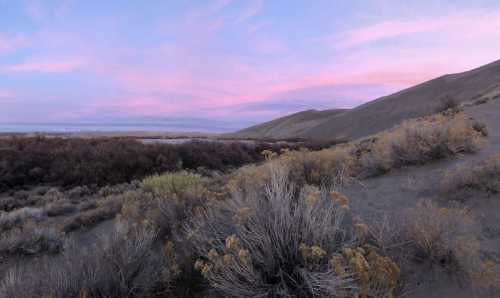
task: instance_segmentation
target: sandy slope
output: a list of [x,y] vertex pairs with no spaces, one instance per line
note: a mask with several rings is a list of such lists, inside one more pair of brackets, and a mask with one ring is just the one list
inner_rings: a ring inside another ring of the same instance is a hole
[[[472,165],[500,152],[500,100],[495,100],[488,103],[466,109],[467,114],[486,124],[489,130],[489,144],[479,153],[460,156],[452,160],[443,161],[421,166],[414,166],[400,169],[386,175],[366,180],[354,185],[346,187],[343,191],[351,198],[353,207],[363,211],[367,218],[378,220],[385,214],[396,215],[404,208],[414,206],[419,199],[432,199],[444,206],[459,202],[451,202],[440,195],[440,182],[444,172],[461,164]],[[482,230],[480,235],[482,254],[493,259],[500,264],[500,195],[489,197],[485,194],[477,193],[466,199],[464,204],[471,209],[473,216],[480,222]],[[415,271],[420,285],[415,287],[415,291],[410,297],[473,297],[474,293],[469,292],[457,286],[457,281],[449,280],[445,273],[434,275],[429,274],[428,268],[421,268]],[[479,297],[500,297],[500,291],[487,296],[483,292]]]
[[318,111],[316,110],[308,110],[283,117],[261,124],[247,128],[231,135],[240,136],[248,138],[274,138],[279,139],[302,135],[308,128],[317,126],[331,117],[346,111],[345,109],[335,109],[333,110]]

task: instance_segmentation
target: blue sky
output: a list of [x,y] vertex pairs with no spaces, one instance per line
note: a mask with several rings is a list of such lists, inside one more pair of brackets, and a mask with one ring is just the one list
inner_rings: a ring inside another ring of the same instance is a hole
[[300,110],[350,107],[446,73],[463,71],[500,59],[500,1],[267,1],[263,0],[163,1],[83,1],[69,0],[21,1],[0,0],[0,122],[38,123],[43,122],[127,122],[156,121],[177,122],[195,131],[217,123],[213,130],[231,130]]

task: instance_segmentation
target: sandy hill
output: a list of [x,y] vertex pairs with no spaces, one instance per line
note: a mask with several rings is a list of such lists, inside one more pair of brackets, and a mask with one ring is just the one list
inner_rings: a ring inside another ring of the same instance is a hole
[[440,77],[390,95],[382,97],[352,109],[344,110],[332,110],[320,111],[310,110],[298,113],[255,126],[239,131],[234,134],[239,137],[266,138],[277,138],[298,137],[319,139],[344,138],[351,139],[370,135],[392,127],[398,124],[403,120],[433,113],[442,104],[444,97],[452,98],[459,103],[472,102],[487,98],[498,96],[500,92],[500,60],[463,73],[445,75]]
[[302,135],[309,129],[317,126],[334,116],[341,114],[348,110],[342,109],[334,109],[330,110],[321,111],[315,110],[308,110],[300,112],[276,119],[262,124],[256,125],[240,131],[236,134],[251,138],[277,138],[277,139],[297,136]]

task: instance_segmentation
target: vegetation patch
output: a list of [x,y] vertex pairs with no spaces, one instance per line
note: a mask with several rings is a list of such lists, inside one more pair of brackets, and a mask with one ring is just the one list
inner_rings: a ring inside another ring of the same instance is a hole
[[[273,160],[277,159],[286,164],[295,183],[308,184],[330,188],[334,188],[354,178],[365,178],[379,175],[404,166],[423,164],[437,160],[451,157],[460,153],[472,153],[480,150],[485,143],[486,130],[474,120],[467,118],[463,113],[448,115],[442,114],[406,121],[399,126],[370,138],[339,145],[332,148],[313,152],[302,150],[295,151],[283,150],[279,156],[275,154],[268,154],[267,159]],[[240,170],[241,174],[235,173],[233,177],[232,186],[238,186],[240,180],[251,179],[256,185],[266,180],[265,170],[259,170],[259,166],[249,166]]]
[[41,228],[34,226],[28,226],[26,227],[12,230],[1,235],[0,240],[0,259],[3,257],[16,257],[29,256],[47,253],[53,254],[62,251],[63,245],[63,236],[53,229],[47,228]]
[[167,256],[154,250],[153,245],[156,236],[154,232],[130,227],[118,227],[109,235],[104,236],[93,245],[84,248],[73,246],[68,247],[58,259],[42,258],[27,266],[14,267],[9,270],[0,284],[0,296],[16,298],[47,297],[61,298],[70,297],[108,297],[112,298],[131,297],[159,297],[165,294],[173,274],[169,269],[169,264]]
[[225,297],[353,297],[357,295],[372,296],[392,295],[398,283],[400,269],[391,260],[380,255],[375,248],[363,247],[366,228],[349,212],[348,199],[336,192],[332,193],[309,186],[297,188],[290,179],[288,169],[277,163],[267,165],[269,182],[251,191],[252,184],[246,187],[244,192],[234,192],[232,199],[215,205],[205,209],[192,219],[188,234],[196,250],[202,257],[196,262],[195,266],[217,291]]
[[496,155],[476,166],[460,166],[445,173],[442,182],[442,192],[448,196],[455,195],[462,191],[466,192],[470,190],[482,191],[487,193],[494,194],[500,193],[500,154],[496,154]]

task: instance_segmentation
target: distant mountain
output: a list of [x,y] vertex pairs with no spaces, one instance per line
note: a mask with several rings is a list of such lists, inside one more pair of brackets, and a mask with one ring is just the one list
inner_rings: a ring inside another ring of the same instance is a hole
[[440,77],[401,91],[391,95],[382,97],[352,109],[338,109],[321,111],[311,110],[304,111],[241,130],[231,135],[239,137],[264,138],[283,138],[296,137],[318,139],[331,139],[336,138],[351,139],[370,135],[392,127],[407,119],[431,114],[442,105],[445,98],[451,98],[460,103],[478,100],[482,97],[500,95],[500,60],[493,63],[462,73],[446,75]]

